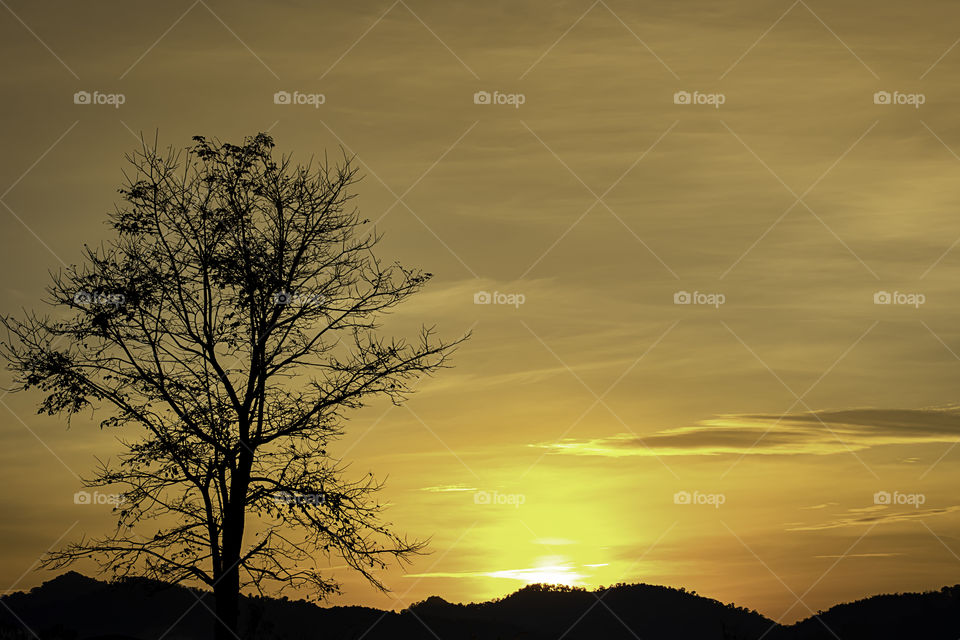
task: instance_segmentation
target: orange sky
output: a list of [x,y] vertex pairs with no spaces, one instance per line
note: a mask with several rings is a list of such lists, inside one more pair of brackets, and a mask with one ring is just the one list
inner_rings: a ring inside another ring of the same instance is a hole
[[[634,580],[684,587],[790,621],[832,604],[879,592],[929,589],[955,583],[960,561],[959,447],[960,328],[957,324],[960,220],[956,214],[960,153],[958,7],[950,3],[850,2],[629,3],[624,1],[447,3],[416,0],[371,3],[243,2],[8,2],[0,8],[3,152],[0,156],[0,301],[5,312],[38,307],[49,270],[78,259],[83,242],[98,242],[121,180],[122,159],[141,131],[182,147],[196,134],[234,140],[266,129],[299,159],[344,147],[357,155],[366,176],[356,203],[385,235],[380,255],[435,273],[431,286],[386,323],[399,333],[428,322],[450,338],[472,329],[475,337],[403,408],[373,406],[356,415],[337,449],[354,471],[387,478],[388,517],[399,531],[432,539],[431,554],[384,576],[393,594],[379,595],[339,569],[346,593],[333,601],[395,608],[434,594],[461,601],[497,597],[535,580],[594,586]],[[34,414],[35,396],[0,397],[0,583],[26,589],[49,576],[28,569],[54,543],[109,526],[108,507],[73,504],[80,477],[116,445],[87,418],[72,425]],[[74,104],[77,91],[103,104]],[[889,292],[891,304],[875,304],[876,293]],[[302,104],[275,103],[277,91]]]

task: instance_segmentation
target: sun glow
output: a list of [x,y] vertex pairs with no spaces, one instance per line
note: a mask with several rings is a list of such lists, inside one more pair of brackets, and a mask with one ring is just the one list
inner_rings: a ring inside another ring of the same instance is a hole
[[543,556],[537,560],[535,566],[531,568],[509,570],[490,572],[488,576],[496,578],[506,578],[523,581],[528,584],[540,583],[573,586],[581,585],[584,575],[577,572],[576,568],[565,556]]

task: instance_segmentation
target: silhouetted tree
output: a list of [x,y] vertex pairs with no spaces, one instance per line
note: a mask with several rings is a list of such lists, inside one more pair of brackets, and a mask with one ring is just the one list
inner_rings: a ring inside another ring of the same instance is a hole
[[365,223],[350,203],[357,175],[348,158],[341,165],[295,165],[288,156],[273,158],[273,138],[261,133],[238,146],[198,137],[187,150],[161,152],[154,141],[130,155],[119,207],[108,218],[115,235],[98,249],[86,248],[83,261],[55,275],[49,292],[57,317],[35,314],[0,319],[8,332],[1,349],[15,375],[15,390],[41,389],[40,413],[72,415],[88,407],[101,411],[101,428],[139,427],[136,437],[124,431],[124,450],[116,463],[103,463],[86,485],[123,487],[116,531],[103,537],[83,539],[48,555],[44,566],[58,568],[88,557],[119,576],[142,575],[171,582],[198,580],[214,589],[217,639],[236,636],[240,590],[265,585],[306,588],[321,598],[338,587],[316,569],[316,555],[335,554],[381,589],[374,572],[390,559],[409,560],[424,544],[396,536],[380,518],[381,507],[372,495],[381,485],[370,476],[348,482],[342,464],[327,453],[328,443],[342,433],[345,413],[378,396],[402,403],[416,378],[441,368],[457,342],[438,341],[426,327],[414,341],[377,336],[382,314],[420,290],[431,274],[379,262],[372,251],[380,236],[362,230]]

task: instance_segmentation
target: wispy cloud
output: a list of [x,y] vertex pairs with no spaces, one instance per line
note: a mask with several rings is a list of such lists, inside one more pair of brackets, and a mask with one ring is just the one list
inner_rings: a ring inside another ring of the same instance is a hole
[[476,487],[471,487],[460,484],[455,485],[443,485],[423,487],[418,490],[433,493],[469,492],[474,492],[478,490]]
[[872,558],[895,557],[903,554],[897,553],[881,553],[865,553],[845,554],[823,555],[816,555],[815,558],[824,559],[835,559],[858,558]]
[[960,409],[953,406],[944,408],[914,409],[853,409],[810,412],[783,415],[767,414],[747,414],[725,415],[702,421],[693,426],[662,430],[646,437],[620,433],[608,437],[585,440],[567,439],[558,442],[533,445],[563,454],[620,457],[624,456],[761,455],[825,455],[860,450],[878,446],[954,442],[960,440]]
[[883,507],[864,512],[866,510],[848,510],[852,512],[859,511],[859,515],[845,516],[815,524],[800,524],[789,526],[787,531],[812,531],[898,522],[921,520],[926,518],[960,511],[960,505],[952,505],[948,507],[889,512]]
[[[516,580],[528,583],[543,582],[541,583],[573,584],[577,583],[587,576],[578,572],[575,566],[567,564],[559,564],[525,568],[494,571],[433,572],[413,574],[405,574],[406,578],[499,578]],[[598,567],[606,565],[583,565],[587,567]]]

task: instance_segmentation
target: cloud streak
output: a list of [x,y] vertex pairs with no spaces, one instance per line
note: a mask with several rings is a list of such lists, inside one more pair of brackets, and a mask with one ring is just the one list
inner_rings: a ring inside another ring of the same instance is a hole
[[951,406],[943,408],[915,409],[860,409],[830,410],[781,415],[769,414],[740,414],[719,416],[691,426],[663,430],[645,437],[621,433],[606,437],[585,440],[565,439],[558,442],[533,445],[559,454],[614,457],[643,456],[800,455],[828,455],[887,445],[902,445],[957,442],[960,438],[960,409]]
[[929,517],[949,514],[960,510],[960,505],[952,505],[947,507],[924,509],[916,509],[908,511],[887,512],[886,508],[881,507],[859,515],[841,517],[821,523],[796,525],[788,527],[787,531],[816,531],[832,529],[921,520]]

